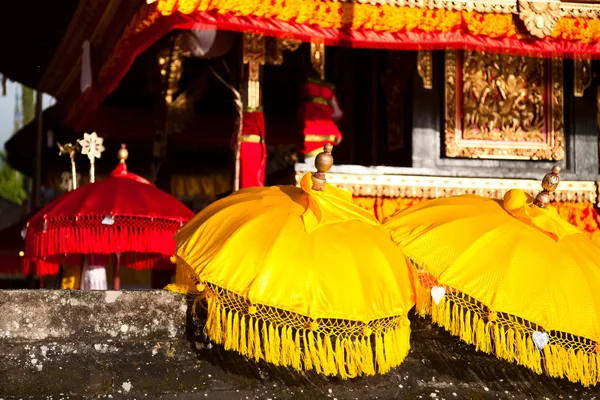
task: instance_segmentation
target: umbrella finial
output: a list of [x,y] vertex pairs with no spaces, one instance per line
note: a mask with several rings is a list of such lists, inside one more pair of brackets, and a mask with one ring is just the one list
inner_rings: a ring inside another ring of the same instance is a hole
[[536,197],[533,203],[537,206],[541,208],[546,208],[550,201],[550,194],[555,191],[560,181],[559,174],[561,170],[559,166],[555,166],[552,168],[552,172],[545,175],[542,181],[542,190]]
[[128,158],[128,151],[125,144],[121,144],[121,147],[118,152],[118,158],[121,164],[125,164],[125,163]]
[[99,137],[95,131],[90,134],[84,133],[84,139],[77,141],[81,148],[81,152],[83,155],[87,155],[90,161],[90,183],[95,183],[95,159],[101,157],[101,154],[105,149],[103,145],[103,138]]
[[69,143],[62,145],[58,142],[56,142],[59,149],[59,156],[69,155],[71,161],[72,185],[73,190],[77,189],[77,177],[75,159],[76,154],[79,149],[77,143],[73,145]]
[[326,182],[326,178],[325,173],[329,171],[333,164],[334,160],[331,154],[333,147],[331,144],[326,144],[324,147],[324,151],[318,154],[315,160],[315,165],[317,172],[312,175],[313,186],[312,189],[315,190],[320,191],[324,190]]

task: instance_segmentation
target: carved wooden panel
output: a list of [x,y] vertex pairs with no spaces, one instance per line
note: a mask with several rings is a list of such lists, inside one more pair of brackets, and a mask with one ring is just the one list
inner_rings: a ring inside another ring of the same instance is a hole
[[563,160],[565,152],[563,113],[563,60],[552,60],[468,51],[447,51],[445,65],[445,153],[447,157],[462,158],[524,159],[539,160]]

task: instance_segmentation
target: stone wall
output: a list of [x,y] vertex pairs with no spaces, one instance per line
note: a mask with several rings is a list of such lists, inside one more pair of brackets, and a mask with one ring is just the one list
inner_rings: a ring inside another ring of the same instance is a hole
[[345,381],[335,378],[325,378],[310,373],[300,374],[261,363],[256,364],[207,342],[201,333],[202,320],[191,317],[189,305],[182,296],[162,291],[121,291],[91,292],[36,290],[0,291],[0,399],[72,399],[79,398],[144,399],[312,399],[445,399],[524,398],[575,399],[600,397],[600,389],[585,389],[581,386],[536,375],[523,368],[509,364],[475,351],[422,319],[413,319],[413,348],[403,365],[386,375]]

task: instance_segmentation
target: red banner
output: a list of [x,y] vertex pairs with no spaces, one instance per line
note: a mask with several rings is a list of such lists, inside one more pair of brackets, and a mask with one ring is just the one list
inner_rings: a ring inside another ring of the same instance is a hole
[[243,116],[243,126],[241,142],[240,159],[241,166],[240,177],[240,188],[244,188],[256,186],[264,186],[265,182],[266,159],[267,154],[265,140],[265,124],[263,112],[245,112]]

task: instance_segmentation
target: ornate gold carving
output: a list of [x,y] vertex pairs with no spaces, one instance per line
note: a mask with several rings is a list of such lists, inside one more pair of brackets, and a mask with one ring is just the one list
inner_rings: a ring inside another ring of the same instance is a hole
[[166,108],[165,133],[159,140],[164,140],[163,146],[166,146],[167,135],[174,133],[179,133],[183,131],[187,123],[193,114],[193,102],[188,101],[188,94],[184,93],[176,94],[180,91],[179,84],[183,69],[183,61],[190,54],[184,50],[183,41],[183,35],[177,35],[173,40],[171,45],[160,52],[158,58],[162,80],[163,89],[161,93],[164,97]]
[[322,41],[313,40],[310,47],[311,63],[315,71],[320,74],[320,77],[323,81],[325,78],[325,47]]
[[583,97],[585,89],[587,89],[591,84],[592,77],[591,70],[591,59],[576,58],[574,61],[574,97]]
[[279,44],[282,49],[282,50],[287,51],[293,52],[297,50],[303,42],[299,40],[289,39],[278,39]]
[[432,51],[428,50],[418,51],[417,62],[417,68],[419,75],[423,81],[423,87],[426,89],[432,89],[433,73]]
[[266,50],[266,63],[270,65],[274,65],[278,66],[283,63],[283,55],[282,48],[280,45],[280,40],[277,38],[265,38]]
[[535,1],[537,0],[519,0],[519,15],[529,32],[534,36],[541,38],[551,34],[557,22],[560,20],[562,13],[559,1],[555,0]]
[[563,160],[564,154],[562,60],[546,60],[515,56],[484,53],[447,51],[445,65],[446,77],[445,144],[447,157],[462,158],[524,159],[539,160]]
[[266,38],[266,62],[267,64],[279,66],[283,63],[283,51],[288,51],[292,52],[297,50],[302,42],[300,41],[290,39],[270,38]]
[[387,135],[388,151],[395,151],[404,148],[404,129],[405,121],[404,104],[406,100],[406,87],[409,82],[406,77],[410,75],[408,70],[413,68],[406,64],[406,57],[402,52],[394,51],[388,51],[387,66],[386,71],[381,81],[384,90],[386,94],[386,103]]
[[600,4],[596,0],[583,3],[581,2],[565,1],[561,0],[561,14],[563,17],[566,16],[578,18],[585,18],[592,19],[600,17]]
[[[358,0],[358,2],[402,7],[406,6],[413,7],[435,9],[440,9],[474,11],[485,13],[517,13],[517,0],[368,0]],[[356,0],[339,0],[343,2],[356,2]]]
[[265,63],[266,59],[265,52],[265,38],[261,35],[259,35],[244,33],[243,52],[243,63],[248,65],[248,76],[246,100],[246,106],[250,109],[258,109],[261,104],[260,76],[261,68]]
[[[473,194],[492,198],[501,199],[507,191],[514,188],[522,189],[533,197],[539,192],[540,180],[502,179],[439,177],[400,175],[374,175],[331,173],[327,175],[327,182],[342,188],[350,190],[354,196],[375,197],[384,197],[425,198],[429,199],[447,197],[465,194]],[[559,188],[549,196],[552,201],[590,202],[595,204],[598,198],[598,190],[597,183],[592,181],[561,181]],[[305,172],[297,171],[295,177],[297,186]]]

